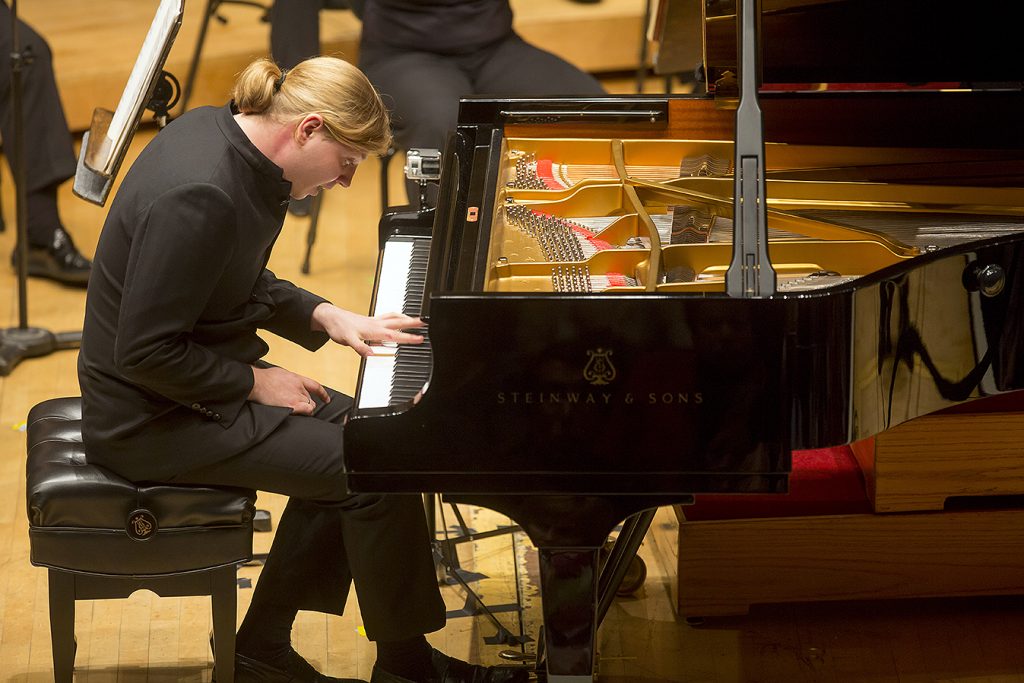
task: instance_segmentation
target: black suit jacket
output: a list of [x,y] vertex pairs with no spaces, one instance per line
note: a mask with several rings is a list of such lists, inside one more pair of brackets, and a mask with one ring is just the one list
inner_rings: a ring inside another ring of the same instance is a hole
[[327,342],[327,335],[310,331],[311,311],[325,300],[276,277],[265,267],[284,220],[290,188],[281,171],[248,140],[226,107],[194,109],[164,128],[145,149],[121,183],[100,236],[88,290],[78,373],[83,397],[83,436],[91,461],[102,464],[133,480],[160,479],[235,455],[272,432],[291,410],[247,402],[253,381],[251,368],[269,349],[256,330],[266,329],[313,350]]

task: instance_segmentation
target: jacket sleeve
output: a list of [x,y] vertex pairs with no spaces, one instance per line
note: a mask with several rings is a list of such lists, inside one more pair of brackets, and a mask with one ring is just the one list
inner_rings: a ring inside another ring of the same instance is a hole
[[320,304],[328,301],[299,287],[288,281],[277,278],[272,271],[264,269],[257,284],[273,302],[273,315],[261,325],[264,329],[296,343],[311,351],[318,349],[330,339],[326,333],[311,331],[311,318],[313,310]]
[[246,401],[254,383],[250,365],[225,356],[194,342],[191,334],[231,258],[237,239],[234,206],[226,193],[216,186],[196,183],[176,187],[163,194],[147,210],[140,213],[130,250],[117,328],[114,357],[118,369],[127,379],[191,408],[202,410],[223,424],[230,424]]

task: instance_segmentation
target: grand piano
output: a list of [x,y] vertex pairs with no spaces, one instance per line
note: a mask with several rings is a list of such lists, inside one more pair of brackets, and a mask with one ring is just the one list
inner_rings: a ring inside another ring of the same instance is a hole
[[443,152],[436,209],[387,211],[380,223],[380,257],[372,313],[401,309],[428,321],[427,344],[388,350],[364,362],[343,443],[349,487],[359,492],[436,492],[505,513],[522,526],[539,550],[544,627],[540,668],[550,682],[575,683],[593,679],[596,632],[619,571],[601,563],[599,548],[624,519],[633,552],[654,508],[708,493],[786,493],[792,451],[851,443],[951,405],[1024,388],[1024,125],[1024,73],[1007,20],[958,3],[929,3],[927,18],[897,3],[862,0],[744,0],[740,13],[732,2],[678,0],[697,21],[706,92],[687,96],[463,100],[457,129]]

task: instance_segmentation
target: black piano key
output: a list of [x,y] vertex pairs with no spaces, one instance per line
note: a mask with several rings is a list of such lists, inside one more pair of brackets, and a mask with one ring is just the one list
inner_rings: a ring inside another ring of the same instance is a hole
[[[394,405],[411,400],[426,384],[429,379],[432,362],[428,336],[424,330],[416,330],[424,334],[424,343],[416,345],[402,345],[396,351],[394,368],[391,386],[390,404]],[[430,248],[430,239],[414,239],[408,270],[403,303],[403,313],[417,318],[421,312]]]

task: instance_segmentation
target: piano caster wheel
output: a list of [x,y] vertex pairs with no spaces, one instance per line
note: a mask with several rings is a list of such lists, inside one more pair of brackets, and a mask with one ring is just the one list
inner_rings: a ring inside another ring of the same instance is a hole
[[684,622],[689,626],[695,628],[702,627],[705,623],[705,618],[698,616],[692,616],[690,617],[685,617]]
[[[647,576],[647,568],[642,558],[638,556],[634,556],[631,560],[616,591],[616,595],[620,597],[627,597],[633,595],[642,588]],[[602,565],[606,562],[613,546],[613,541],[607,541],[600,551],[600,557]]]
[[634,557],[631,561],[629,566],[616,593],[619,596],[631,596],[636,594],[644,585],[647,575],[647,568],[645,563],[641,557]]

